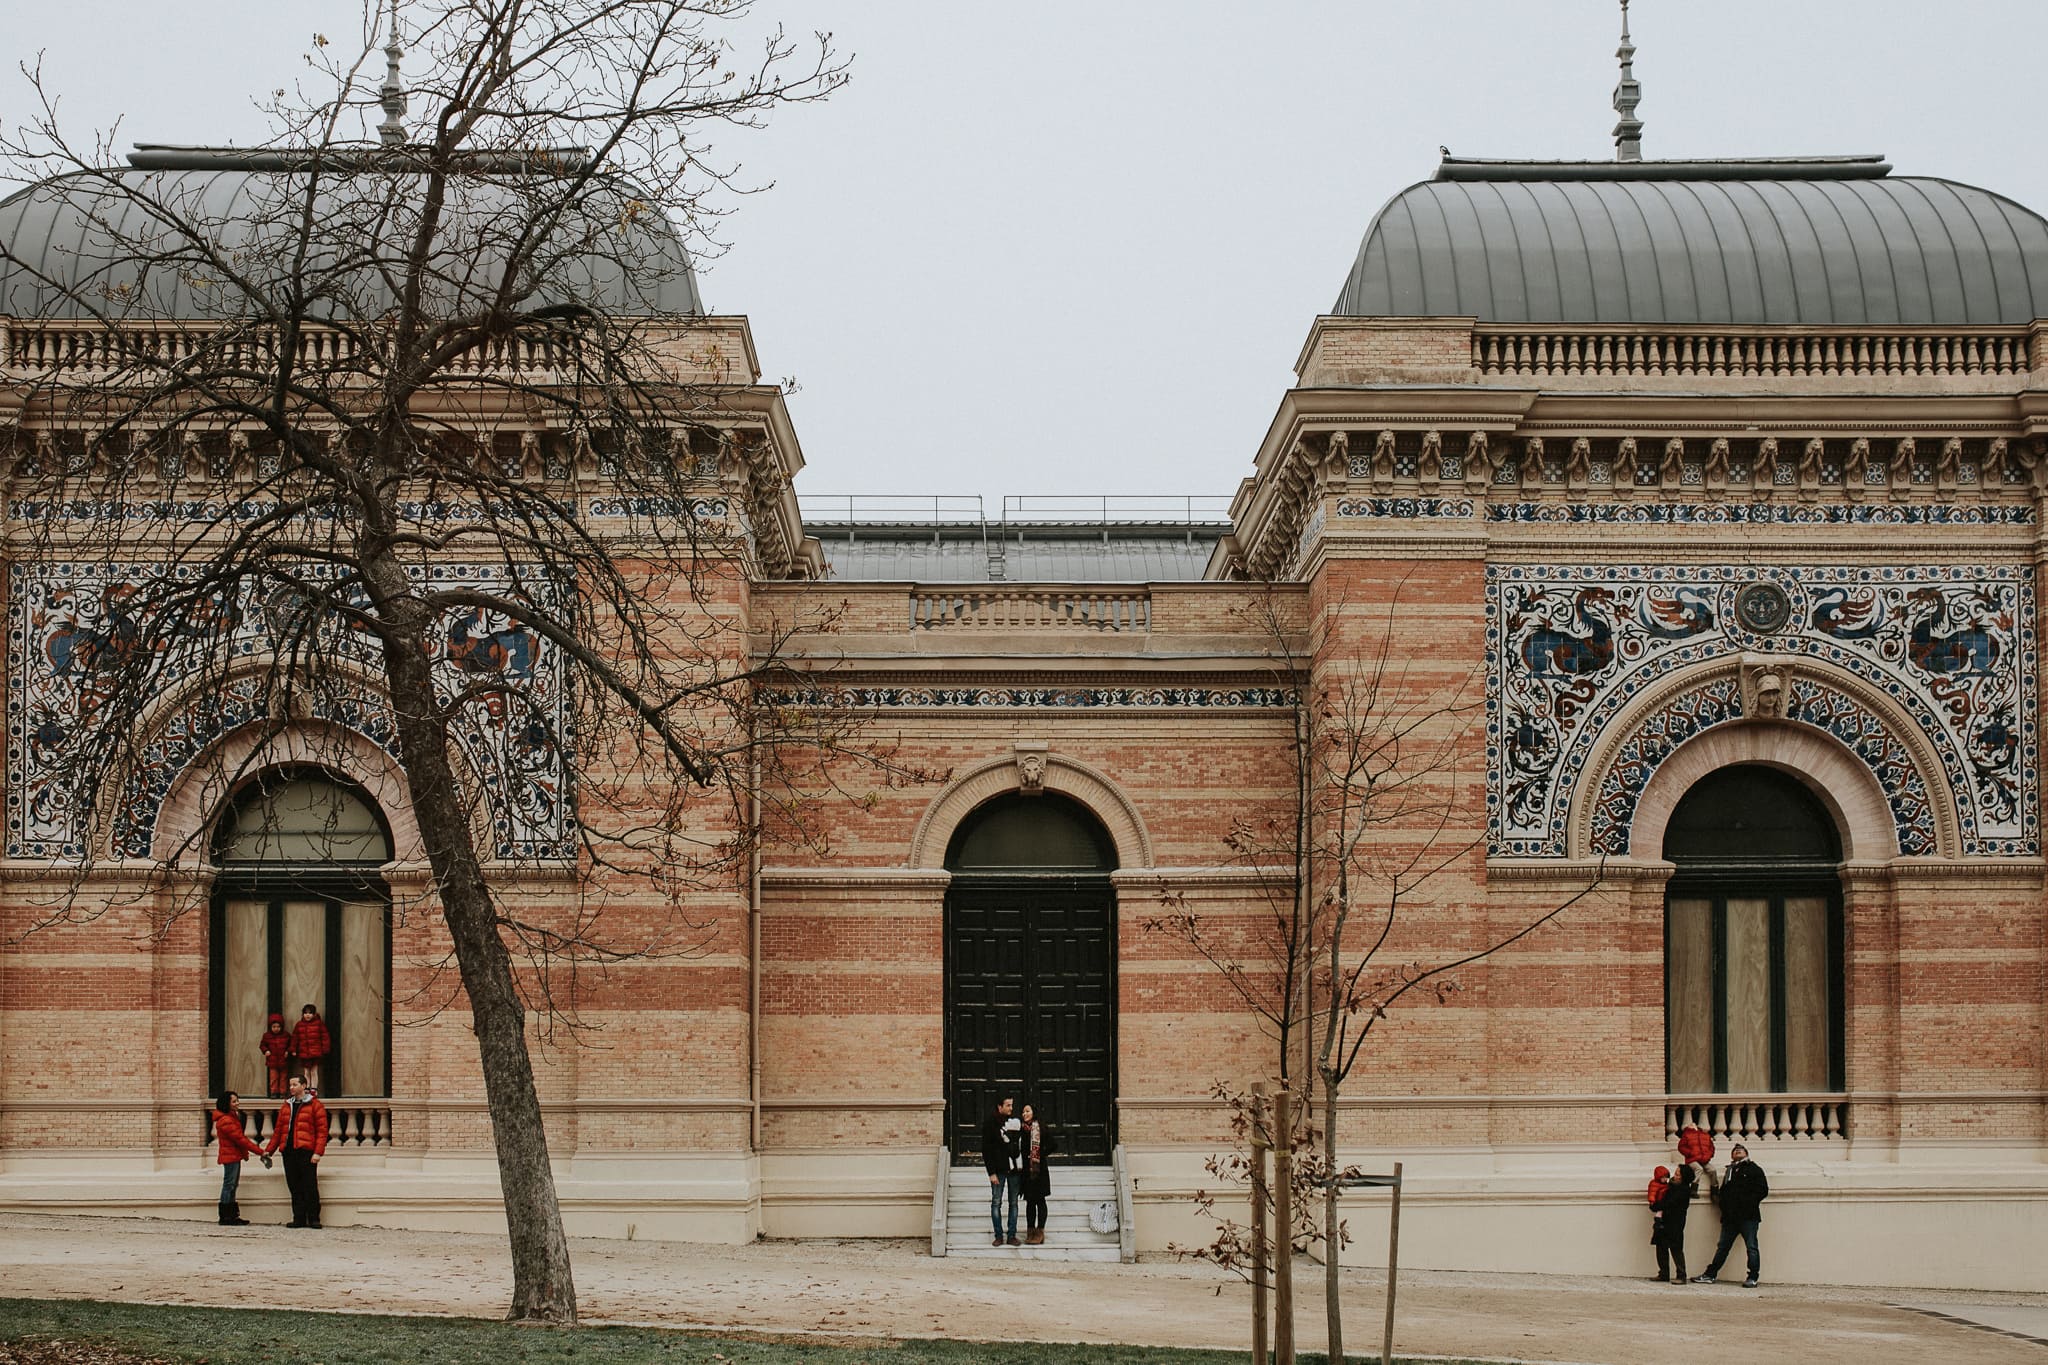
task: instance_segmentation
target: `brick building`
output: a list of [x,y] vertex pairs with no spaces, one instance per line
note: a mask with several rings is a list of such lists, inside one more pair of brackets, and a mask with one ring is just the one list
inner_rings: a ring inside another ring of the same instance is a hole
[[[2048,418],[2048,220],[1995,195],[1858,158],[1723,162],[1503,163],[1449,159],[1377,216],[1331,314],[1312,320],[1296,373],[1223,520],[1162,506],[971,517],[797,505],[800,452],[779,394],[761,383],[744,319],[699,317],[683,347],[755,457],[708,472],[749,515],[745,573],[722,602],[764,640],[776,622],[831,610],[839,627],[799,645],[933,781],[837,808],[829,856],[771,842],[744,888],[699,907],[716,932],[704,955],[634,965],[585,1003],[595,1034],[538,1056],[564,1208],[573,1233],[681,1237],[924,1235],[947,1205],[947,1158],[970,1160],[988,1097],[1016,1088],[1060,1119],[1073,1188],[1119,1196],[1137,1250],[1198,1234],[1190,1200],[1225,1129],[1209,1089],[1271,1073],[1273,1050],[1223,979],[1155,920],[1167,895],[1222,930],[1259,922],[1269,879],[1225,851],[1232,820],[1288,799],[1294,702],[1398,659],[1392,700],[1445,698],[1439,840],[1462,853],[1398,925],[1403,960],[1468,951],[1577,896],[1555,925],[1460,975],[1460,993],[1397,1013],[1345,1092],[1347,1148],[1410,1172],[1404,1261],[1425,1266],[1633,1273],[1644,1263],[1641,1181],[1688,1119],[1748,1143],[1769,1171],[1768,1273],[1781,1279],[2036,1288],[2048,1253],[2048,920],[2040,850],[2036,604]],[[105,830],[56,829],[41,814],[35,718],[61,698],[81,601],[108,581],[95,565],[25,557],[10,551],[5,946],[0,951],[0,1207],[202,1216],[213,1200],[202,1097],[223,1084],[261,1093],[246,1040],[268,1009],[318,999],[334,1021],[332,1222],[495,1227],[498,1197],[471,1035],[461,1019],[419,1004],[440,931],[389,906],[430,892],[389,747],[336,714],[307,718],[340,745],[267,741],[285,784],[222,792],[206,776],[254,741],[232,713],[167,697],[162,767],[121,796]],[[32,437],[48,417],[18,399],[35,376],[95,363],[98,323],[0,318],[0,416]],[[189,842],[212,910],[157,936],[117,878]],[[497,810],[508,896],[574,895],[541,815]],[[103,917],[22,936],[76,867],[78,838],[111,839]],[[263,870],[312,857],[332,875],[284,897]],[[34,189],[0,207],[0,230],[52,229]],[[596,466],[573,475],[593,525],[611,515]]]

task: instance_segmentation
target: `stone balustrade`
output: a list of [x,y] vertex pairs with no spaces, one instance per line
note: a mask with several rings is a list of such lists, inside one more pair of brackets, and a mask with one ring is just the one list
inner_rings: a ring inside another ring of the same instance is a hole
[[1837,330],[1792,331],[1782,328],[1729,329],[1581,328],[1479,326],[1472,333],[1472,364],[1482,375],[1551,378],[1577,376],[1620,376],[1670,378],[1872,378],[1888,376],[2018,376],[2032,368],[2029,328]]
[[1022,588],[937,588],[913,590],[910,595],[910,625],[912,629],[1086,630],[1137,634],[1151,630],[1151,598],[1146,589]]
[[[393,1121],[389,1100],[324,1099],[328,1116],[330,1148],[352,1148],[390,1147],[393,1143]],[[245,1098],[242,1111],[244,1130],[251,1141],[261,1144],[268,1142],[280,1101]],[[208,1104],[202,1108],[204,1125],[202,1145],[210,1144],[214,1138],[212,1105]]]
[[1755,1095],[1670,1096],[1665,1100],[1665,1139],[1674,1145],[1681,1130],[1689,1123],[1708,1132],[1722,1148],[1735,1141],[1842,1141],[1848,1137],[1849,1116],[1847,1099],[1841,1094],[1773,1094]]

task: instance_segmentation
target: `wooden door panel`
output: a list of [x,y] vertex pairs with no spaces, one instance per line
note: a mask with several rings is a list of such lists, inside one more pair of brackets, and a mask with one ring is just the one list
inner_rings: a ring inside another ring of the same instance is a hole
[[947,1007],[949,1132],[956,1161],[970,1165],[979,1159],[980,1124],[1004,1094],[1037,1105],[1057,1127],[1062,1161],[1106,1162],[1113,1144],[1114,1050],[1114,895],[1104,878],[983,879],[960,877],[949,894]]

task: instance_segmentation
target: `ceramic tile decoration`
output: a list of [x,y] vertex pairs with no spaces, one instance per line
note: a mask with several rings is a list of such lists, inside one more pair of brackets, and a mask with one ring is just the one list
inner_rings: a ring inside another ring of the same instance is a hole
[[[371,638],[338,623],[308,627],[290,590],[244,583],[239,600],[208,612],[187,602],[176,630],[153,638],[128,604],[145,592],[196,578],[192,568],[145,564],[45,563],[13,566],[8,614],[8,729],[7,848],[9,857],[76,858],[84,855],[85,815],[59,772],[66,741],[92,716],[95,654],[147,642],[158,652],[148,674],[165,693],[186,677],[220,672],[223,658],[237,670],[222,686],[190,697],[144,744],[111,817],[114,852],[123,857],[149,857],[162,804],[180,774],[215,741],[238,728],[263,721],[270,708],[264,663],[287,638],[305,638],[306,654],[358,664],[373,678],[382,669]],[[564,659],[535,630],[499,613],[469,608],[450,613],[433,642],[436,681],[444,699],[480,682],[503,680],[503,688],[482,688],[461,711],[453,734],[490,802],[496,857],[557,859],[574,853],[574,812],[563,748],[571,731]],[[395,756],[397,735],[385,702],[343,669],[296,686],[310,716],[347,726]],[[416,571],[425,581],[542,599],[553,590],[536,575],[498,566],[443,564]]]
[[[1818,661],[1839,668],[1897,703],[1937,753],[1958,808],[1963,853],[1976,856],[2030,855],[2039,852],[2034,594],[2030,578],[2018,569],[1962,566],[1723,565],[1495,565],[1488,568],[1486,650],[1489,850],[1501,856],[1562,857],[1571,798],[1594,748],[1620,711],[1646,687],[1678,670],[1755,651]],[[1872,769],[1892,806],[1902,851],[1933,853],[1933,806],[1902,738],[1849,693],[1818,676],[1799,675],[1787,700],[1785,718],[1831,733]],[[1694,733],[1741,718],[1726,678],[1676,695],[1625,738],[1595,800],[1591,830],[1596,852],[1625,853],[1635,800],[1664,757]]]

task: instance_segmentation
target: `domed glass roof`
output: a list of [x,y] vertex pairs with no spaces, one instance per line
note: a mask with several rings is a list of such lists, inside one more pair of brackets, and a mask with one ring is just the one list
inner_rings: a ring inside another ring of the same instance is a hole
[[[295,267],[291,253],[306,206],[306,170],[270,158],[199,151],[166,159],[172,164],[80,173],[40,181],[0,201],[0,237],[11,259],[0,259],[0,316],[44,318],[103,316],[160,319],[254,317],[257,298],[313,287],[312,315],[340,318],[379,317],[391,307],[390,272],[407,246],[423,176],[364,160],[324,173],[312,197],[311,262]],[[546,177],[497,173],[453,176],[428,283],[438,310],[464,313],[482,308],[500,289],[510,233],[543,219],[542,206],[554,208],[548,245],[533,256],[548,263],[515,308],[579,305],[613,316],[697,314],[703,311],[689,255],[672,226],[620,183],[593,181],[575,201],[553,205],[533,188]]]
[[1397,194],[1372,223],[1333,312],[1345,316],[1470,316],[1485,322],[1601,324],[1744,324],[1846,326],[2022,324],[2048,315],[2048,220],[2000,196],[1946,180],[1892,176],[1876,157],[1776,161],[1590,163],[1446,162],[1436,178]]

